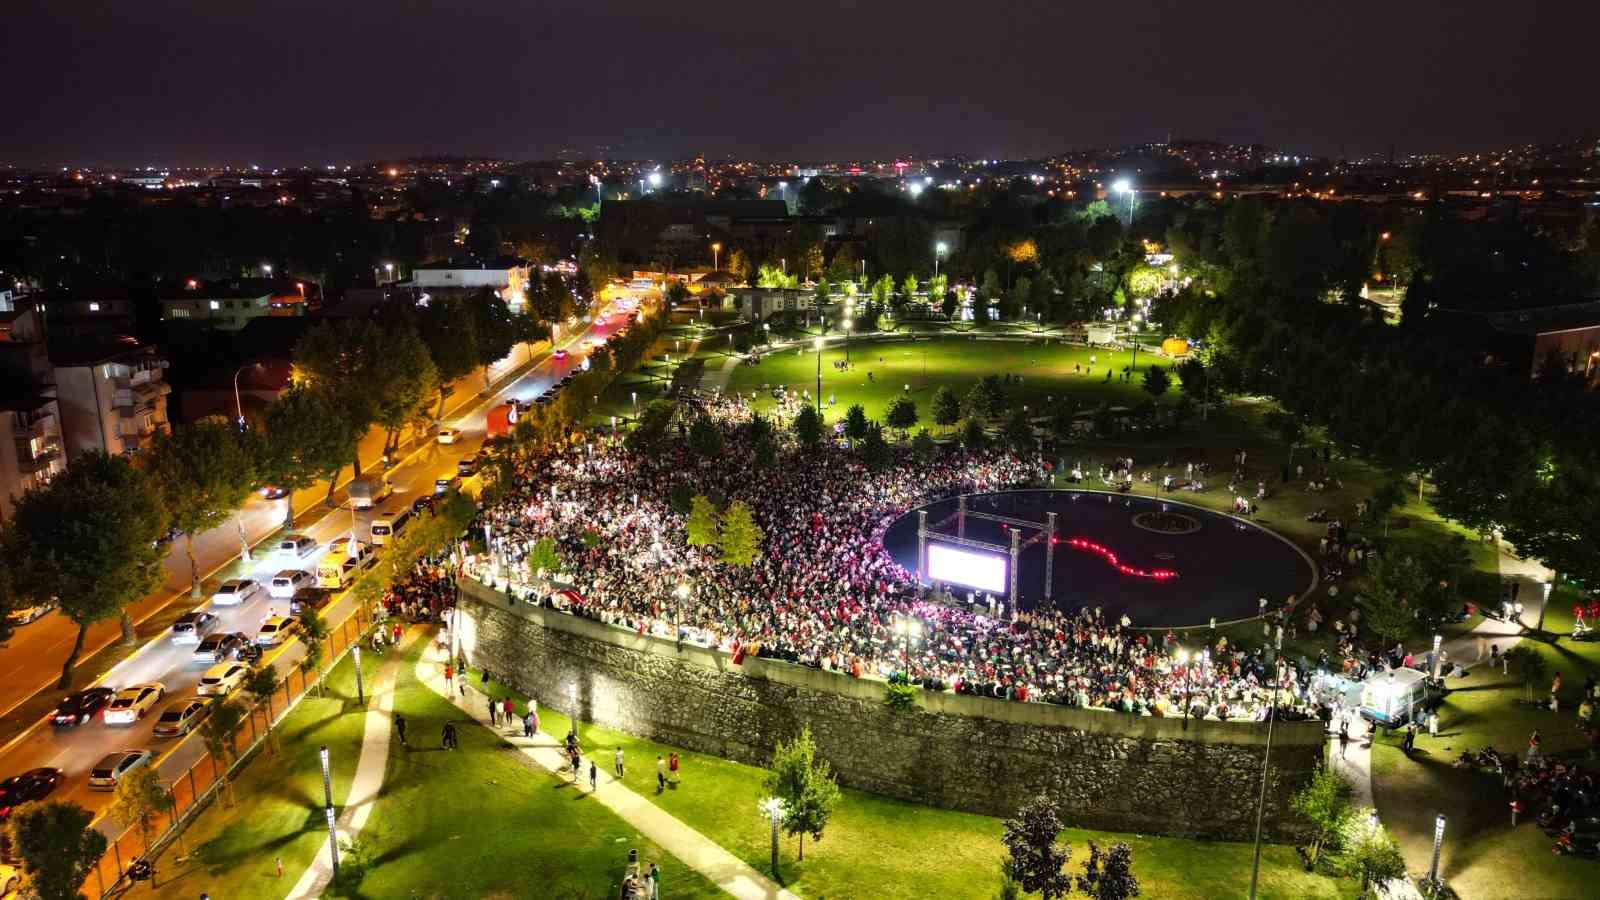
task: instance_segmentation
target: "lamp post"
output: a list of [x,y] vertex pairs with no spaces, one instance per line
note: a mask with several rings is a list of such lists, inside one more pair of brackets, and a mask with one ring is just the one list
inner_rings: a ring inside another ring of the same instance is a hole
[[771,830],[771,869],[774,879],[778,878],[778,840],[779,828],[785,812],[785,803],[780,797],[770,797],[758,804],[760,811],[769,818]]
[[245,430],[246,424],[245,419],[242,414],[242,405],[239,384],[239,377],[245,369],[260,370],[264,366],[259,361],[245,364],[237,369],[233,378],[233,383],[236,405],[236,418],[237,426],[241,431]]
[[846,363],[847,369],[850,361],[850,338],[853,327],[853,319],[849,318],[845,318],[841,324],[845,333]]
[[1282,679],[1283,663],[1281,658],[1282,640],[1279,632],[1276,649],[1278,653],[1276,670],[1273,676],[1273,686],[1269,703],[1266,741],[1263,751],[1263,762],[1257,812],[1254,845],[1254,856],[1249,896],[1252,900],[1256,899],[1261,853],[1261,839],[1265,797],[1269,770],[1270,753],[1274,726],[1276,719],[1276,702],[1278,689]]
[[273,269],[272,265],[269,263],[261,263],[261,269],[265,277],[271,277]]
[[714,260],[713,271],[716,271],[720,269],[720,251],[722,248],[721,242],[714,242],[710,245],[714,255]]
[[947,251],[948,247],[945,242],[941,241],[936,243],[935,248],[935,255],[934,276],[937,277],[939,270],[939,264],[942,257]]
[[681,648],[682,634],[682,610],[690,595],[691,589],[687,581],[679,584],[675,590],[675,594],[679,601],[674,608],[674,638]]
[[333,878],[337,882],[339,870],[339,861],[334,808],[332,798],[328,746],[322,745],[319,749],[319,753],[325,800],[325,817],[328,829],[330,854],[332,865]]
[[1128,198],[1128,224],[1130,228],[1133,220],[1135,193],[1130,181],[1125,178],[1116,180],[1112,185],[1112,192],[1123,194]]
[[1187,665],[1189,658],[1188,651],[1180,647],[1176,655],[1176,660],[1183,671],[1182,676],[1184,687],[1184,706],[1183,729],[1187,730],[1191,700],[1192,673],[1188,670]]
[[361,666],[361,648],[358,640],[351,648],[354,662],[356,685],[358,693],[358,704],[365,706],[364,691]]
[[1446,821],[1445,815],[1441,813],[1436,816],[1434,832],[1434,837],[1429,874],[1427,882],[1435,887],[1435,894],[1439,885],[1438,873],[1442,844]]
[[1432,647],[1430,671],[1430,677],[1437,682],[1440,676],[1441,666],[1441,656],[1442,636],[1434,633],[1432,641]]
[[816,363],[816,392],[815,403],[820,418],[822,413],[821,398],[821,365],[822,353],[824,342],[821,337],[816,337],[813,343],[817,358]]
[[1536,632],[1542,633],[1544,620],[1553,586],[1553,580],[1541,581],[1542,599],[1541,606],[1535,628]]

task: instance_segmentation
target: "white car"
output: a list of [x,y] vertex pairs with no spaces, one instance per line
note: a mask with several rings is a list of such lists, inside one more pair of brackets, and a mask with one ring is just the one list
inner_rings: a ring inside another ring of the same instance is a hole
[[282,559],[299,560],[309,557],[315,554],[318,548],[317,542],[312,538],[303,534],[288,534],[280,541],[276,549],[277,556]]
[[437,442],[441,444],[453,444],[457,442],[461,435],[461,430],[451,427],[440,428],[437,434]]
[[219,620],[216,615],[202,611],[194,611],[181,616],[172,627],[172,644],[197,646],[206,634],[217,627]]
[[250,671],[248,666],[239,662],[222,662],[210,668],[203,674],[197,687],[197,693],[202,696],[226,696],[240,684]]
[[276,599],[291,599],[300,587],[308,586],[314,583],[312,574],[304,570],[292,569],[285,569],[274,575],[270,583],[269,592],[270,596]]
[[292,629],[293,619],[285,617],[275,616],[266,620],[262,625],[255,638],[255,644],[262,646],[274,646],[284,641],[289,635]]
[[135,769],[152,761],[153,755],[149,750],[137,749],[130,749],[109,753],[91,769],[88,785],[91,790],[114,790],[120,778]]
[[103,712],[103,721],[109,725],[131,725],[141,719],[161,700],[165,693],[163,684],[152,682],[132,685],[120,690]]
[[249,601],[260,591],[262,586],[257,580],[247,578],[230,579],[222,583],[212,597],[212,602],[216,605],[222,606],[239,605]]
[[208,702],[197,697],[176,701],[168,706],[162,713],[153,729],[153,735],[157,737],[177,737],[189,734],[205,717],[209,712]]

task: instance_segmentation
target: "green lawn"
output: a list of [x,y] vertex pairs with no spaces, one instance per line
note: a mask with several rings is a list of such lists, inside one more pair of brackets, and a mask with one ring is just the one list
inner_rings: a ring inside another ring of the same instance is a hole
[[[184,839],[191,856],[179,863],[177,846],[170,845],[158,864],[162,896],[193,898],[204,892],[227,898],[282,898],[327,839],[322,807],[323,797],[318,747],[328,745],[335,804],[343,804],[357,763],[364,721],[355,700],[354,666],[348,655],[328,675],[325,697],[314,694],[303,699],[277,729],[282,751],[263,750],[244,767],[234,786],[235,806],[214,803],[189,828]],[[362,660],[364,683],[371,685],[383,658],[368,654]],[[281,882],[275,875],[274,861],[281,857],[286,874]]]
[[[997,890],[1001,824],[996,818],[925,807],[848,789],[821,843],[806,842],[804,862],[797,858],[797,841],[783,838],[780,863],[784,884],[804,898],[991,898]],[[620,745],[627,761],[624,783],[761,871],[769,870],[769,827],[757,811],[763,770],[715,757],[681,751],[681,785],[656,793],[654,760],[677,749],[584,723],[579,728],[581,747],[605,764]],[[1252,849],[1248,844],[1217,843],[1069,829],[1065,836],[1074,849],[1074,872],[1087,857],[1087,841],[1130,843],[1145,897],[1209,898],[1244,895],[1248,886]],[[1261,897],[1338,898],[1355,896],[1355,884],[1304,874],[1291,847],[1269,846],[1264,853]],[[550,709],[541,707],[541,728],[559,740],[570,727],[569,719]],[[506,696],[505,687],[491,684],[491,694]]]

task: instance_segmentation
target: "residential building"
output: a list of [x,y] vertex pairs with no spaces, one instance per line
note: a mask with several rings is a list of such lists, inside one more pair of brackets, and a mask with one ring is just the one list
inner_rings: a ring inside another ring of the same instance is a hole
[[1555,364],[1572,373],[1582,375],[1590,386],[1600,386],[1600,299],[1584,299],[1578,301],[1526,309],[1464,314],[1468,319],[1479,316],[1493,332],[1486,342],[1489,361],[1505,363],[1523,371],[1530,377],[1537,377],[1548,365]]
[[0,520],[10,516],[16,497],[31,489],[42,485],[65,468],[65,454],[62,445],[53,374],[45,347],[42,320],[36,309],[24,299],[0,296]]
[[164,290],[159,297],[162,321],[188,321],[206,324],[226,331],[239,331],[252,319],[268,316],[296,316],[305,314],[308,304],[304,283],[262,278],[246,278],[223,281],[201,281],[190,279],[176,290]]
[[63,440],[69,456],[96,449],[113,454],[135,453],[147,448],[156,434],[170,431],[166,399],[172,388],[163,378],[167,363],[152,345],[143,345],[135,338],[123,336],[105,341],[64,345],[53,343],[51,348]]
[[[736,312],[744,319],[751,322],[763,322],[781,313],[794,313],[806,317],[814,316],[818,311],[814,292],[809,289],[779,289],[740,287],[728,288],[723,300],[723,309]],[[830,298],[830,302],[822,306],[821,313],[828,320],[837,320],[840,316],[844,298],[841,294]]]
[[468,292],[486,288],[494,290],[516,311],[521,311],[525,305],[531,265],[527,260],[512,256],[504,256],[487,260],[469,256],[425,264],[412,270],[412,285],[423,295],[445,292]]
[[135,328],[135,303],[127,287],[115,284],[67,288],[32,294],[27,296],[41,315],[50,340],[56,342],[101,339],[132,332]]

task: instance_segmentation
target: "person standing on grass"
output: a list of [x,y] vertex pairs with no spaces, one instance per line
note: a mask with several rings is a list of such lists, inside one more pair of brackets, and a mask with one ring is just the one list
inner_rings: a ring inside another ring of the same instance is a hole
[[656,768],[658,787],[658,794],[664,792],[666,785],[666,768],[664,759],[658,755]]
[[680,765],[678,754],[674,751],[669,756],[669,770],[671,774],[671,780],[674,785],[680,784],[680,777],[679,773]]
[[589,764],[589,778],[591,786],[591,793],[596,792],[598,783],[597,766],[592,757]]
[[444,668],[444,676],[447,686],[447,690],[453,686],[454,668],[452,664],[447,662]]
[[396,712],[394,716],[394,723],[397,734],[402,747],[407,747],[406,735],[407,733],[407,724],[405,718],[400,713]]
[[656,863],[652,862],[647,876],[650,900],[659,900],[660,880],[660,871]]
[[620,746],[615,749],[614,758],[614,769],[616,778],[620,780],[624,777],[624,752]]

